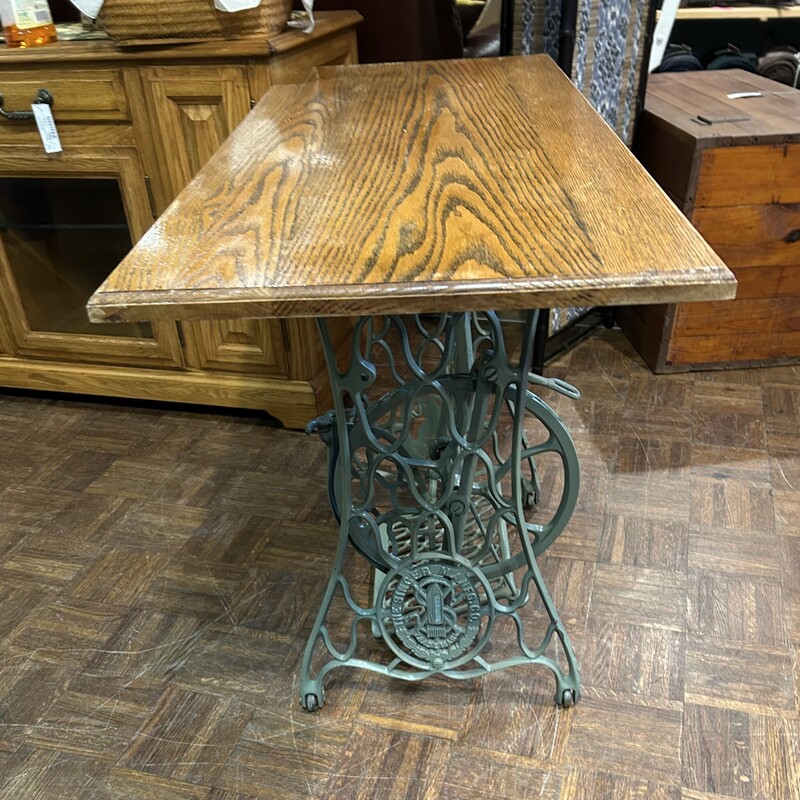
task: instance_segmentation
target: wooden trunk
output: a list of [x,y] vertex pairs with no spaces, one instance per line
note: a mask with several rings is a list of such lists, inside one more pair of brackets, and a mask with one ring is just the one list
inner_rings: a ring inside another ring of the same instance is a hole
[[[639,159],[737,276],[739,287],[735,301],[628,307],[619,309],[619,319],[625,333],[654,371],[663,372],[785,362],[800,358],[800,93],[775,82],[738,70],[655,75],[651,78],[636,148]],[[738,93],[758,93],[758,97],[729,97]]]

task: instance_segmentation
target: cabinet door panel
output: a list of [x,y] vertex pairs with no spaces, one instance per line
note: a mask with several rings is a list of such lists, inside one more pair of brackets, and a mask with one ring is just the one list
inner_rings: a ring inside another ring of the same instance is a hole
[[167,194],[166,202],[170,202],[209,159],[249,111],[250,103],[246,68],[242,66],[210,66],[189,68],[184,66],[141,68],[140,73],[155,147]]
[[182,355],[175,325],[167,323],[90,324],[84,307],[87,300],[152,222],[143,172],[135,148],[71,149],[53,160],[42,155],[41,149],[19,147],[0,150],[0,311],[6,321],[13,352],[18,356],[131,366],[182,367]]
[[187,365],[202,369],[223,370],[254,374],[287,375],[287,362],[281,323],[274,320],[232,320],[209,322],[184,323]]
[[[166,206],[204,165],[250,110],[250,99],[246,66],[210,66],[201,68],[179,66],[141,69],[141,75],[165,196],[161,205]],[[194,368],[264,375],[286,375],[287,369],[280,323],[255,320],[184,323],[186,363]]]

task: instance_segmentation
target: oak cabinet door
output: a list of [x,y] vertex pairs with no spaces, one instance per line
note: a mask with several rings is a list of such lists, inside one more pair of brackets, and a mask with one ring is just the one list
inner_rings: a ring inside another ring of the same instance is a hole
[[174,66],[140,68],[140,73],[157,164],[163,186],[164,196],[159,204],[165,206],[174,198],[209,159],[251,109],[246,67],[234,65],[208,65],[204,66]]
[[219,370],[249,374],[287,376],[287,360],[282,327],[278,320],[232,320],[225,321],[184,323],[185,355],[188,366],[206,370]]
[[53,160],[43,155],[40,148],[18,146],[0,149],[0,311],[12,352],[19,357],[130,366],[180,368],[184,364],[176,326],[170,323],[90,324],[85,309],[86,301],[153,222],[145,179],[137,151],[134,147],[70,148]]
[[[243,66],[227,65],[202,67],[184,66],[143,68],[140,73],[165,197],[159,205],[164,206],[175,197],[211,157],[248,113],[250,106],[247,69]],[[186,363],[193,368],[263,375],[286,375],[286,360],[280,324],[274,321],[244,320],[183,323]]]

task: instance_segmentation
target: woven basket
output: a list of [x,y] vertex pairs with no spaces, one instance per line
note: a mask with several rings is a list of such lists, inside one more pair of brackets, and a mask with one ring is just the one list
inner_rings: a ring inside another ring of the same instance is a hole
[[283,30],[290,15],[292,0],[263,0],[258,8],[230,13],[216,10],[212,0],[105,0],[99,19],[101,25],[111,38],[117,41],[160,39],[174,39],[231,38],[274,34]]

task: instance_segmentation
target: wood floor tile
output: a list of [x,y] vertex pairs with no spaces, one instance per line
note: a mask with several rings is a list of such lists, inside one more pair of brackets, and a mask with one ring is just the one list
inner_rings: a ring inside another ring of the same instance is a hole
[[743,483],[755,483],[770,486],[772,481],[770,459],[767,449],[752,450],[734,446],[723,446],[716,444],[698,444],[694,443],[692,447],[691,462],[691,475],[719,480],[733,480]]
[[210,510],[202,524],[193,532],[193,536],[185,543],[181,551],[181,556],[200,561],[210,561],[245,566],[250,566],[269,543],[271,531],[281,523],[262,517]]
[[757,577],[760,581],[780,583],[781,565],[780,538],[771,531],[742,532],[735,530],[722,531],[692,528],[689,534],[688,564],[691,570],[701,571],[706,574],[721,574],[744,577],[749,576]]
[[156,553],[136,548],[114,547],[106,550],[93,561],[90,567],[77,577],[70,587],[71,597],[121,605],[132,605],[145,594],[170,561],[172,555],[165,553]]
[[780,446],[771,448],[771,456],[772,478],[773,484],[778,491],[789,491],[796,492],[800,490],[800,448],[788,450]]
[[702,478],[698,477],[692,481],[692,494],[691,513],[692,523],[712,530],[728,529],[743,532],[774,532],[774,515],[772,503],[771,488],[742,482]]
[[688,568],[689,523],[683,520],[651,519],[636,515],[627,516],[607,514],[604,521],[597,561],[603,564],[644,568],[686,573]]
[[773,709],[776,714],[796,714],[793,687],[794,656],[790,650],[759,645],[746,645],[690,636],[687,641],[685,702],[703,705],[715,704],[721,707],[758,713],[763,709]]
[[75,755],[65,758],[59,753],[54,751],[33,750],[15,772],[9,776],[0,789],[0,800],[47,800],[58,797],[62,800],[83,800],[88,797],[92,797],[105,776],[105,765]]
[[775,529],[777,533],[789,536],[800,536],[800,490],[794,491],[788,491],[774,490],[773,495]]
[[58,665],[68,664],[81,667],[98,651],[122,621],[125,612],[119,608],[94,602],[63,598],[50,602],[44,603],[31,613],[6,641],[6,656],[10,659],[27,660]]
[[682,715],[680,711],[620,702],[610,698],[600,700],[587,697],[575,707],[568,744],[569,761],[581,766],[661,783],[669,784],[681,770]]
[[209,627],[192,648],[190,658],[183,659],[180,665],[176,665],[174,682],[184,688],[217,694],[229,694],[259,707],[277,697],[294,699],[296,684],[294,669],[300,658],[300,649],[293,637],[245,628],[232,628],[220,623]]
[[62,667],[56,667],[27,660],[9,659],[3,657],[0,663],[0,752],[15,753],[32,732],[39,721],[63,690],[69,678],[69,671]]
[[450,758],[448,768],[438,796],[443,800],[460,800],[473,795],[477,787],[491,785],[491,795],[499,800],[532,800],[537,797],[546,800],[559,800],[562,786],[560,776],[549,771],[545,765],[541,765],[503,753],[484,751],[477,755],[472,751],[465,748],[456,748]]
[[[333,772],[343,772],[344,752],[352,730],[351,722],[323,720],[318,716],[309,716],[296,705],[281,714],[275,712],[267,713],[260,709],[255,711],[251,720],[215,782],[221,800],[256,797],[260,800],[288,800],[322,797]],[[339,796],[344,797],[356,796],[348,791]]]
[[227,621],[235,625],[245,613],[236,597],[243,589],[252,586],[253,577],[245,566],[182,557],[173,559],[161,572],[150,585],[146,594],[137,601],[138,607],[210,621]]
[[565,778],[559,800],[682,800],[687,796],[681,794],[681,788],[678,782],[667,785],[625,776],[615,775],[609,772],[572,769]]
[[194,648],[206,632],[207,626],[196,618],[158,613],[139,609],[131,611],[101,649],[85,667],[86,674],[104,677],[128,677],[133,681],[163,679],[174,674],[185,662]]
[[605,622],[589,619],[582,658],[582,680],[596,694],[611,694],[618,697],[637,696],[643,699],[667,701],[679,709],[683,701],[685,673],[684,654],[686,645],[684,633],[666,628]]
[[147,685],[131,686],[126,679],[77,675],[66,687],[32,730],[25,744],[44,750],[54,750],[67,756],[74,754],[112,765],[116,763],[150,715],[164,688],[157,682]]
[[59,537],[46,534],[26,536],[7,556],[0,568],[0,582],[13,582],[24,586],[32,583],[39,586],[43,589],[50,588],[57,591],[61,590],[73,581],[76,576],[91,563],[94,549],[91,545],[78,541],[64,541]]
[[104,782],[96,788],[95,800],[206,800],[210,789],[206,787],[173,780],[149,773],[143,773],[119,767],[113,769]]
[[800,722],[796,714],[791,718],[783,718],[757,715],[750,718],[750,740],[759,745],[752,748],[751,760],[753,771],[754,794],[779,800],[798,800],[800,796]]
[[693,571],[689,578],[688,612],[688,631],[698,637],[710,637],[725,642],[760,644],[786,648],[788,641],[786,621],[792,617],[787,611],[780,579],[762,579],[734,574],[716,574],[703,571]]
[[337,800],[345,796],[356,800],[378,800],[385,798],[408,800],[440,796],[452,745],[444,739],[411,735],[356,723],[351,734],[323,792],[317,795],[325,800]]
[[123,547],[149,549],[155,551],[173,553],[183,548],[207,523],[210,514],[208,510],[173,502],[143,501],[129,501],[124,515],[114,524],[113,535],[114,543]]
[[616,567],[599,563],[596,569],[592,596],[591,611],[593,619],[606,621],[658,626],[680,631],[686,628],[686,577],[678,573],[631,567]]
[[750,716],[740,711],[701,705],[686,704],[684,715],[683,742],[683,785],[689,789],[737,798],[754,798],[762,795],[754,790],[753,770],[751,746]]
[[666,376],[655,382],[650,375],[631,376],[627,384],[623,425],[623,432],[629,434],[642,432],[666,434],[668,438],[680,437],[691,441],[694,399],[694,377],[678,374]]
[[136,734],[118,764],[122,767],[185,782],[210,786],[215,780],[252,715],[252,708],[234,699],[187,691],[171,686],[166,690],[153,710],[151,718]]
[[766,427],[764,416],[762,390],[760,385],[743,385],[728,383],[713,383],[700,381],[695,384],[695,396],[693,438],[694,442],[750,449],[762,449],[766,447]]

